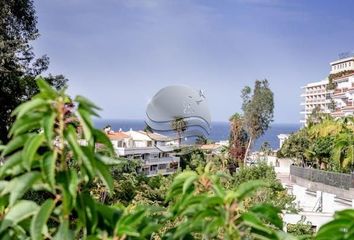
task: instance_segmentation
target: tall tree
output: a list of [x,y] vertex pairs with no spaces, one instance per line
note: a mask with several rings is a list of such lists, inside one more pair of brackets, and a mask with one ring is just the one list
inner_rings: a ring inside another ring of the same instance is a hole
[[247,86],[242,90],[241,95],[243,100],[242,109],[244,112],[244,119],[245,127],[248,133],[249,137],[248,145],[246,151],[245,155],[244,160],[245,161],[248,154],[250,148],[255,140],[264,134],[266,130],[270,127],[270,125],[273,120],[274,104],[274,100],[273,93],[269,87],[268,80],[265,79],[260,81],[258,80],[255,81],[255,86],[252,93],[251,88]]
[[[36,58],[30,42],[38,38],[37,19],[34,7],[33,0],[0,0],[0,141],[7,142],[8,129],[13,121],[11,114],[12,110],[21,103],[31,98],[38,90],[35,79],[39,75],[48,69],[49,59],[46,55]],[[46,79],[48,83],[58,89],[63,87],[67,80],[61,75],[55,76],[49,75]]]
[[232,160],[233,160],[229,165],[229,170],[233,169],[235,167],[232,165],[240,165],[245,156],[247,145],[249,138],[249,137],[245,128],[244,127],[244,119],[240,114],[236,113],[235,114],[231,116],[229,120],[231,129],[230,128],[229,147],[229,154]]

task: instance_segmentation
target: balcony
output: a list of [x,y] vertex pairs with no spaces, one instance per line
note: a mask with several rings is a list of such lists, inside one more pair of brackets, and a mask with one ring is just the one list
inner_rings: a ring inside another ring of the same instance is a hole
[[301,94],[305,96],[306,95],[314,95],[323,94],[327,92],[327,91],[326,89],[323,89],[319,90],[309,90],[304,92],[306,93]]
[[144,164],[146,165],[163,164],[175,162],[179,162],[180,158],[178,157],[171,156],[169,157],[156,158],[146,159],[144,160]]
[[152,153],[157,153],[162,152],[157,148],[152,146],[150,147],[137,147],[125,148],[121,147],[115,148],[116,152],[119,156],[124,156],[137,154]]
[[149,177],[160,175],[169,175],[174,173],[177,172],[178,169],[170,168],[165,168],[167,169],[152,170],[148,171],[144,171],[144,174]]
[[348,93],[349,93],[349,89],[348,88],[345,88],[341,89],[336,89],[333,94],[333,97],[336,98],[346,98]]
[[305,101],[305,105],[308,104],[314,103],[315,104],[327,103],[331,100],[324,97],[323,98],[317,99],[306,99]]

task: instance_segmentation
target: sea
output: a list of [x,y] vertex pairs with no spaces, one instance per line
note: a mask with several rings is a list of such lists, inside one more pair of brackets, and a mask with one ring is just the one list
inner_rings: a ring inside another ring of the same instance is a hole
[[[256,140],[252,150],[257,151],[264,142],[268,142],[273,150],[279,149],[279,140],[277,136],[280,134],[290,134],[299,130],[300,128],[300,124],[291,124],[273,123],[263,136]],[[144,120],[138,120],[116,119],[97,119],[93,121],[97,128],[103,128],[108,125],[110,125],[114,131],[118,131],[120,128],[123,131],[127,131],[131,129],[136,130],[142,130],[145,128],[145,124]],[[211,127],[211,132],[208,138],[213,141],[228,140],[230,131],[230,124],[227,122],[212,122]]]

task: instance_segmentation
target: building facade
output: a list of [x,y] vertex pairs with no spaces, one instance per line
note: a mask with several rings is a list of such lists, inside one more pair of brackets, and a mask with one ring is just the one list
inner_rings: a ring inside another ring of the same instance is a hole
[[301,94],[302,100],[301,104],[302,108],[301,113],[303,116],[300,122],[304,124],[307,124],[311,114],[316,110],[322,112],[326,113],[330,113],[331,97],[333,90],[328,90],[328,84],[329,82],[327,78],[325,80],[317,82],[307,84],[307,85],[302,87],[303,93]]
[[333,82],[335,88],[333,94],[333,98],[336,107],[332,114],[333,117],[342,117],[346,116],[353,115],[354,111],[354,103],[353,105],[354,97],[354,56],[336,60],[338,61],[331,62],[331,72],[330,76]]
[[347,55],[337,60],[330,63],[331,69],[328,77],[322,81],[310,83],[303,87],[302,86],[303,92],[301,96],[303,99],[301,103],[302,107],[301,113],[303,116],[300,122],[306,125],[312,112],[316,109],[321,112],[325,113],[329,113],[334,117],[343,117],[353,115],[354,111],[354,54],[348,54]]
[[136,131],[130,130],[126,132],[115,132],[110,130],[106,132],[112,143],[117,155],[129,159],[133,159],[140,160],[142,164],[140,171],[148,176],[164,175],[168,175],[174,173],[179,169],[180,163],[180,158],[174,155],[173,152],[166,152],[161,150],[165,144],[174,144],[174,141],[169,142],[167,141],[157,141],[154,139],[161,139],[166,138],[161,135],[152,137],[142,131]]

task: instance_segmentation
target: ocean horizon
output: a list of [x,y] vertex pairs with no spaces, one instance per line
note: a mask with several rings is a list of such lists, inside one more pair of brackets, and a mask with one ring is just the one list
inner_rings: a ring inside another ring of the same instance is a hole
[[[252,150],[257,151],[264,142],[268,142],[274,151],[279,148],[279,140],[277,136],[280,134],[290,134],[300,129],[301,125],[294,123],[273,123],[263,136],[257,139],[253,146]],[[137,130],[142,130],[145,128],[145,124],[144,120],[115,119],[95,119],[94,121],[95,127],[99,128],[103,128],[108,125],[110,125],[114,131],[118,131],[120,129],[123,131],[129,131],[130,129]],[[229,136],[230,128],[229,122],[222,122],[214,121],[211,125],[211,132],[207,139],[214,141],[228,140]]]

